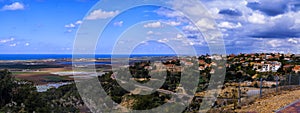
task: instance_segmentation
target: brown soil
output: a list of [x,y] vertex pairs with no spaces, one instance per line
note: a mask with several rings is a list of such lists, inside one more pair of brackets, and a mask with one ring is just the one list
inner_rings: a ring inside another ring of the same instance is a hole
[[282,91],[279,95],[271,94],[263,98],[259,99],[254,102],[255,103],[248,106],[245,106],[240,109],[236,110],[236,112],[246,112],[263,113],[270,113],[274,112],[279,109],[290,104],[295,101],[300,99],[300,88],[295,89],[297,90],[289,91],[291,90]]
[[[34,84],[40,85],[50,83],[46,81],[50,79],[45,78],[48,77],[60,77],[59,75],[49,74],[50,73],[47,73],[43,74],[20,74],[14,75],[15,77],[23,80],[26,80],[34,82]],[[65,77],[64,80],[74,80],[71,78]]]
[[44,68],[39,70],[44,71],[53,72],[66,71],[70,71],[73,69],[71,68]]

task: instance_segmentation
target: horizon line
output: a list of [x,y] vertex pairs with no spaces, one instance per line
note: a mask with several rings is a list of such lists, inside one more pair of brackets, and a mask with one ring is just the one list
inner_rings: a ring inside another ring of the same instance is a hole
[[[73,53],[0,53],[0,55],[73,55]],[[300,54],[300,53],[289,53],[291,52],[287,53],[273,52],[254,52],[252,53],[233,53],[227,54],[225,55],[230,55],[235,54],[233,55],[248,54],[279,54],[277,53],[282,54]],[[146,53],[134,53],[132,54],[113,54],[116,55],[189,55],[187,54],[178,54],[170,53],[160,54],[150,53],[152,54]],[[101,53],[89,54],[83,53],[81,54],[75,54],[78,55],[113,55],[110,53]],[[214,55],[210,53],[206,53],[204,54],[196,54],[199,55]]]

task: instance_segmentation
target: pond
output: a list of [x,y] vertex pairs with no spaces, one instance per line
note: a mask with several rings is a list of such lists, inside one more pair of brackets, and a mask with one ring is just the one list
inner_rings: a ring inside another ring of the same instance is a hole
[[65,82],[61,83],[51,83],[43,85],[38,85],[36,86],[37,90],[37,92],[45,92],[49,89],[54,88],[58,88],[65,85],[72,84],[69,82]]

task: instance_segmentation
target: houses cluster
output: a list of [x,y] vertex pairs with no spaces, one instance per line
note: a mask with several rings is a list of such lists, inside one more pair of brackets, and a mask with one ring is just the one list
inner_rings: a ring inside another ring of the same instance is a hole
[[[243,75],[248,75],[253,76],[253,71],[247,71],[248,70],[251,69],[256,71],[257,72],[277,72],[281,71],[288,72],[292,72],[299,73],[300,71],[300,64],[298,65],[294,62],[297,62],[297,58],[300,62],[300,55],[292,54],[269,53],[255,53],[251,54],[240,54],[236,55],[232,54],[227,56],[217,55],[202,55],[198,57],[186,57],[178,59],[179,58],[172,58],[161,60],[163,61],[163,65],[159,65],[145,66],[145,69],[150,70],[152,70],[163,71],[164,69],[175,72],[179,72],[183,71],[184,67],[186,67],[198,65],[198,70],[201,71],[209,72],[211,74],[215,73],[215,69],[217,68],[211,68],[218,66],[218,68],[222,68],[224,67],[219,67],[216,62],[216,60],[220,60],[226,58],[227,63],[226,64],[226,68],[233,73],[237,73],[233,71],[240,71],[245,74]],[[247,69],[247,70],[243,70],[243,69]],[[156,67],[161,67],[159,68]]]
[[254,63],[253,66],[253,70],[256,70],[258,72],[277,72],[278,70],[282,65],[282,63],[277,61],[262,61],[259,63]]
[[[300,57],[300,54],[293,54],[289,53],[285,54],[275,53],[254,53],[250,54],[242,54],[236,55],[232,54],[227,56],[227,61],[229,61],[231,65],[243,63],[241,64],[245,67],[249,66],[258,72],[277,72],[281,67],[284,72],[290,72],[292,71],[297,73],[300,72],[300,65],[295,65],[295,62],[299,61]],[[282,62],[287,62],[283,64]]]

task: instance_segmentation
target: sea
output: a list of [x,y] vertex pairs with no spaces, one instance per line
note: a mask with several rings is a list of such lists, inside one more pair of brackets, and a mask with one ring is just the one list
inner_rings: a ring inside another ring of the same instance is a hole
[[[71,54],[0,54],[0,60],[36,60],[53,59],[58,59],[71,58],[74,56]],[[103,54],[89,55],[83,54],[81,55],[76,55],[76,58],[111,58],[112,56],[112,55],[108,54]],[[151,55],[141,54],[136,54],[134,55],[130,55],[130,58],[145,57],[160,57],[160,56],[164,57],[173,56],[177,56],[173,54],[155,54]],[[114,58],[125,58],[129,55],[113,55],[113,57]]]

